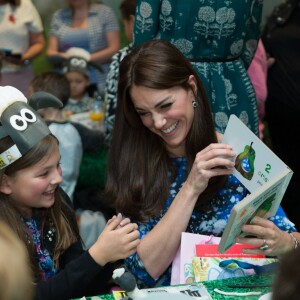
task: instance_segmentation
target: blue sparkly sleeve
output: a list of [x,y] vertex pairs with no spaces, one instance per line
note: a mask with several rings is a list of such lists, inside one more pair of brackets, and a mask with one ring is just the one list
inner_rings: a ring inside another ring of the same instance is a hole
[[281,206],[280,205],[275,216],[268,219],[271,221],[280,229],[287,232],[293,232],[297,231],[294,224],[289,220]]
[[[137,252],[125,259],[125,263],[126,267],[130,270],[132,274],[146,285],[150,287],[155,285],[155,284],[157,280],[153,279],[148,273],[145,268],[137,253]],[[144,223],[140,224],[138,229],[140,233],[140,239],[141,239],[151,231],[156,223],[158,223],[151,219],[148,223]]]

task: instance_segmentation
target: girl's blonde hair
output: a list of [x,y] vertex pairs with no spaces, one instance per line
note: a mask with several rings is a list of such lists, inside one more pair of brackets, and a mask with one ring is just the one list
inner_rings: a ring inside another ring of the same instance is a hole
[[28,258],[28,254],[24,245],[10,228],[4,223],[0,221],[0,294],[0,300],[28,300],[32,299],[33,289],[33,280]]

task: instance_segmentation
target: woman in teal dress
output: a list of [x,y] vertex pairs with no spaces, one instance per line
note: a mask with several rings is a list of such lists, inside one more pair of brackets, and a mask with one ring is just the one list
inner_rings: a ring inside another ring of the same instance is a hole
[[235,113],[254,133],[258,135],[258,117],[256,95],[247,73],[247,69],[257,48],[262,7],[262,0],[230,0],[226,1],[216,0],[190,0],[186,1],[170,0],[138,0],[137,3],[134,33],[134,47],[148,40],[156,38],[166,40],[174,44],[191,62],[205,85],[212,110],[214,122],[217,130],[223,134],[230,115]]

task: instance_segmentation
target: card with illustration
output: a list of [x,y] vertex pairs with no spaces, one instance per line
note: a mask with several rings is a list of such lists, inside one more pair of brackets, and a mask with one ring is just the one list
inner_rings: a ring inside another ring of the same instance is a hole
[[222,235],[218,249],[222,254],[235,244],[235,238],[241,234],[241,229],[243,225],[250,222],[254,216],[259,216],[264,218],[268,218],[274,216],[280,204],[293,173],[291,169],[277,156],[240,120],[235,116],[231,114],[222,142],[231,145],[234,151],[237,155],[235,159],[235,167],[233,173],[250,192],[246,197],[232,208],[227,224]]
[[222,140],[222,143],[228,144],[232,146],[234,151],[236,154],[235,165],[235,169],[233,173],[250,192],[254,191],[258,188],[263,185],[275,176],[282,171],[287,169],[288,167],[280,158],[257,137],[243,122],[234,115],[231,115]]

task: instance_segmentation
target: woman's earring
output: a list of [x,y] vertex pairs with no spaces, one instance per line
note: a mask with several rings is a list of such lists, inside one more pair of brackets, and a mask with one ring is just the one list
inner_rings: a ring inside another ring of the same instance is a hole
[[198,103],[194,100],[193,99],[192,104],[193,108],[196,108],[198,105]]

